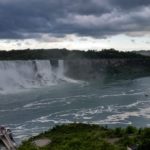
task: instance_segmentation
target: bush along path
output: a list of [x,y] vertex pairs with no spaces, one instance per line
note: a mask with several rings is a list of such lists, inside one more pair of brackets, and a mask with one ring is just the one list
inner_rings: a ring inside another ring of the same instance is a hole
[[150,150],[150,128],[142,128],[138,129],[129,125],[127,128],[117,128],[113,129],[101,126],[88,124],[74,123],[72,124],[61,125],[54,127],[54,128],[39,135],[35,137],[33,137],[28,140],[23,142],[18,149],[19,150],[125,150],[129,149],[134,150]]

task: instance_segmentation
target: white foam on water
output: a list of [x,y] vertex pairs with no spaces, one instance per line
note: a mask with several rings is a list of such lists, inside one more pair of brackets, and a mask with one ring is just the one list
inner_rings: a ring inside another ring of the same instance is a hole
[[[100,124],[123,124],[128,125],[132,124],[132,121],[128,118],[133,117],[139,117],[150,118],[150,109],[148,106],[150,105],[150,101],[137,101],[130,104],[123,105],[119,106],[117,105],[99,106],[91,108],[73,109],[66,110],[62,111],[60,111],[35,118],[24,123],[24,125],[14,125],[17,127],[13,130],[15,134],[15,138],[19,141],[19,137],[23,136],[21,137],[24,139],[31,136],[33,134],[40,133],[40,132],[48,129],[56,124],[61,124],[65,123],[78,122]],[[37,127],[31,128],[27,128],[32,124],[37,124]],[[41,126],[45,126],[47,128],[41,129]],[[47,101],[47,99],[44,99],[40,101]],[[106,112],[106,116],[101,115],[104,113],[105,114]],[[47,124],[49,124],[52,126],[47,126]],[[62,100],[59,97],[58,100]],[[132,108],[136,108],[137,109],[132,109]],[[65,98],[62,99],[66,99],[66,96]],[[103,116],[102,118],[100,117]]]
[[[150,109],[149,104],[150,102],[146,101],[139,101],[132,104],[123,106],[113,107],[117,109],[118,109],[118,113],[111,115],[107,116],[106,119],[105,119],[98,121],[100,124],[115,124],[119,123],[126,124],[131,124],[131,121],[127,120],[131,117],[142,117],[148,119],[150,119]],[[136,106],[140,104],[144,104],[145,105],[141,105],[137,108],[136,109],[135,111],[130,111],[130,108],[133,107],[138,107]],[[122,107],[123,109],[123,107],[126,108],[124,111],[119,111],[119,107],[120,108]]]
[[[86,120],[93,121],[94,117],[97,116],[104,114],[102,113],[107,113],[107,115],[103,120],[99,120],[99,123],[104,124],[112,124],[121,123],[125,124],[130,121],[128,121],[129,117],[137,117],[141,116],[146,118],[150,118],[150,108],[147,108],[147,106],[150,102],[148,101],[137,101],[135,102],[130,104],[118,106],[118,105],[99,106],[91,108],[74,109],[65,111],[59,112],[54,113],[34,119],[30,122],[35,123],[44,123],[53,122],[54,124],[59,123],[61,123],[62,119],[68,119],[69,117],[69,121],[79,120],[78,119],[85,121]],[[133,111],[132,108],[136,108],[137,109]]]
[[108,123],[109,123],[109,124],[123,121],[127,119],[132,116],[133,117],[139,117],[139,115],[136,111],[134,112],[126,112],[118,114],[111,115],[109,116],[104,120],[102,121]]
[[46,116],[43,116],[32,120],[29,122],[36,123],[47,123],[51,122],[55,124],[64,123],[70,123],[73,121],[70,121],[70,120],[57,117],[53,118],[54,119],[50,118],[49,119],[50,115]]
[[35,102],[27,104],[22,107],[26,108],[30,108],[38,106],[42,106],[47,105],[45,106],[50,105],[54,103],[57,103],[57,101],[51,101],[53,102],[50,101],[48,102]]
[[114,97],[126,96],[131,95],[141,95],[145,94],[145,92],[141,92],[129,93],[121,92],[123,93],[115,94],[109,94],[111,95],[107,94],[109,95],[103,95],[99,97],[101,98]]
[[40,105],[42,108],[42,106],[46,106],[54,104],[59,103],[59,104],[62,103],[62,105],[68,105],[77,100],[78,99],[83,98],[87,98],[95,96],[95,94],[91,94],[87,95],[77,95],[62,97],[54,98],[50,98],[44,99],[37,101],[25,104],[23,107],[23,109],[31,108],[35,109],[37,106],[39,109]]

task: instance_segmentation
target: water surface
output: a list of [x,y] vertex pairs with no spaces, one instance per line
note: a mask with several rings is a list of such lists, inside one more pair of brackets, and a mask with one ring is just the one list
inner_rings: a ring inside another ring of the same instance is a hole
[[150,77],[145,78],[141,78],[132,80],[122,80],[110,82],[104,81],[106,82],[97,81],[89,83],[84,82],[76,83],[62,83],[52,86],[42,88],[38,89],[34,89],[14,94],[0,94],[0,124],[7,126],[11,128],[17,141],[18,142],[33,135],[35,135],[52,127],[56,124],[64,123],[77,122],[92,123],[105,125],[106,124],[111,127],[133,125],[140,127],[150,126]]

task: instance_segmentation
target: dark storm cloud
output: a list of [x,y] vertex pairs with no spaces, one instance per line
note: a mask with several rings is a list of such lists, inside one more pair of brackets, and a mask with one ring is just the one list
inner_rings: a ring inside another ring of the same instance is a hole
[[144,35],[145,33],[149,32],[150,28],[150,4],[149,0],[86,0],[74,0],[76,1],[68,0],[29,0],[31,1],[23,0],[0,0],[0,39],[15,39],[34,38],[38,38],[44,34],[48,34],[52,36],[58,36],[62,37],[68,34],[75,34],[79,36],[89,36],[97,38],[103,38],[111,35],[122,34],[122,33],[134,36]]
[[150,4],[150,1],[148,0],[110,0],[111,6],[112,4],[115,8],[116,7],[129,10],[130,9],[134,9],[138,7],[146,6]]

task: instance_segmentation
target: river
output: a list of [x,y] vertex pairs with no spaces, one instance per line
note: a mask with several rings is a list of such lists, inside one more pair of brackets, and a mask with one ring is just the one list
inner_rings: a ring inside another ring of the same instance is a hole
[[55,85],[47,86],[40,88],[29,89],[24,91],[15,93],[7,94],[0,94],[0,124],[9,127],[13,132],[15,138],[18,143],[27,138],[53,127],[57,124],[75,122],[92,123],[102,125],[107,125],[110,127],[114,127],[119,126],[124,127],[128,125],[133,125],[137,127],[145,127],[150,126],[150,77],[144,77],[146,78],[141,78],[130,80],[99,81],[85,82],[81,81],[73,83],[61,82]]

